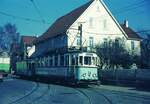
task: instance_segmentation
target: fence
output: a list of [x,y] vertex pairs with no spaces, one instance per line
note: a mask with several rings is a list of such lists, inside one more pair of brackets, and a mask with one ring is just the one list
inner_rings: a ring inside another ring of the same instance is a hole
[[102,83],[107,84],[117,84],[130,85],[134,85],[138,83],[136,82],[145,84],[150,83],[150,69],[108,69],[106,70],[100,70],[99,75],[99,77],[102,82]]

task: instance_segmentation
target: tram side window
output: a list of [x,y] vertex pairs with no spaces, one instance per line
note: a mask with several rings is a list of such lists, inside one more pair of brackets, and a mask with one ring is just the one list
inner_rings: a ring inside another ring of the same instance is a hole
[[60,65],[63,66],[64,66],[64,56],[62,54],[60,57]]
[[75,65],[75,59],[74,55],[71,55],[71,65]]
[[49,59],[49,66],[52,66],[53,62],[53,60],[51,56]]
[[78,57],[76,57],[76,59],[75,62],[76,60],[75,64],[78,65]]
[[55,66],[58,66],[58,56],[55,56]]
[[46,68],[48,65],[48,58],[46,57],[44,58],[45,66]]
[[38,59],[37,63],[37,67],[40,67],[40,61]]
[[67,67],[69,64],[69,56],[67,54],[65,57],[65,63]]
[[40,61],[39,60],[37,64],[39,64],[36,66],[40,67]]
[[83,65],[83,56],[79,56],[79,65]]
[[91,65],[91,57],[89,57],[85,56],[84,59],[84,64],[87,65]]
[[45,60],[46,59],[42,58],[42,67],[45,67]]

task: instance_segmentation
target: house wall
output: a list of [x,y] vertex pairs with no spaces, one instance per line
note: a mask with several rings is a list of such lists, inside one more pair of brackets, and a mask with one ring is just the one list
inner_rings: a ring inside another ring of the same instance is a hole
[[[86,10],[71,26],[68,30],[68,34],[67,34],[69,39],[68,40],[68,46],[77,46],[76,37],[79,36],[80,36],[78,29],[79,24],[81,24],[82,22],[83,28],[83,36],[82,38],[83,42],[83,46],[89,46],[89,37],[93,37],[94,43],[94,45],[100,44],[102,42],[106,39],[112,39],[121,38],[125,38],[127,41],[126,45],[128,50],[130,51],[131,49],[131,40],[127,40],[126,35],[125,35],[117,21],[108,13],[104,7],[100,2],[99,0],[95,0]],[[140,43],[139,41],[135,41],[135,47],[138,48],[138,53],[140,50]]]
[[35,51],[35,45],[28,47],[27,48],[28,57],[30,57]]

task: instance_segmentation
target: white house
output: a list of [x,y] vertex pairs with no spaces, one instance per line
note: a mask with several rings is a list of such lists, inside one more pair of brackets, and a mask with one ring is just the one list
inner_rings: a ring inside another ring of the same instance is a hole
[[112,39],[121,38],[125,40],[126,42],[126,48],[130,51],[134,51],[134,53],[140,55],[140,41],[141,39],[136,32],[135,32],[128,26],[128,22],[126,20],[125,24],[119,24],[107,7],[103,1],[104,0],[92,0],[78,8],[63,16],[56,20],[48,30],[36,40],[35,44],[36,46],[36,51],[34,55],[34,56],[38,56],[45,53],[47,51],[49,51],[53,49],[66,47],[69,48],[74,47],[78,47],[80,44],[80,36],[81,34],[79,30],[79,27],[82,23],[82,43],[83,47],[94,47],[94,46],[103,42],[107,39]]

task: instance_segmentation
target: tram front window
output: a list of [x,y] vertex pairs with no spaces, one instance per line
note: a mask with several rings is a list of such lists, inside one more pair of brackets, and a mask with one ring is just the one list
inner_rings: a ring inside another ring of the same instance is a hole
[[85,56],[84,59],[84,64],[87,65],[91,65],[91,57]]
[[96,58],[94,57],[92,57],[92,65],[96,65]]

